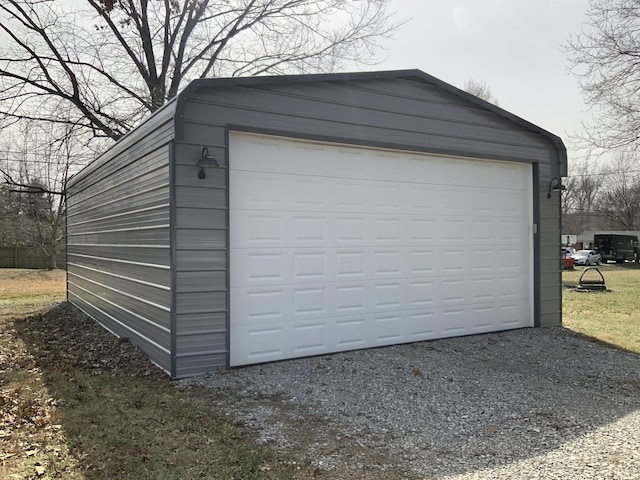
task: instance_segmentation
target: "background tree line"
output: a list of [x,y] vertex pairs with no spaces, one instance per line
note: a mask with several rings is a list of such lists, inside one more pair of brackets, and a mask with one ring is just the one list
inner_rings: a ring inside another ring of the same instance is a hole
[[401,25],[388,10],[388,0],[3,0],[0,4],[0,178],[4,184],[0,190],[0,245],[39,245],[49,254],[54,268],[56,255],[64,246],[65,195],[67,179],[99,151],[104,150],[173,98],[192,79],[207,77],[329,72],[376,61],[380,40],[390,36]]
[[583,164],[574,170],[570,176],[563,181],[568,188],[562,195],[563,233],[580,234],[587,231],[606,230],[640,230],[640,166],[635,157],[620,155],[611,163],[597,165]]
[[[197,78],[275,74],[334,72],[375,64],[382,39],[390,37],[403,24],[389,10],[391,0],[4,0],[0,4],[0,182],[0,243],[39,244],[54,258],[64,244],[65,190],[69,176],[175,96],[190,81]],[[563,197],[564,231],[577,233],[596,228],[638,229],[639,190],[637,172],[640,168],[637,155],[640,136],[640,0],[591,0],[583,29],[571,36],[563,48],[595,121],[574,134],[575,144],[595,160],[571,165],[572,175],[564,181],[568,188]],[[464,89],[491,102],[498,103],[485,83],[469,80]]]

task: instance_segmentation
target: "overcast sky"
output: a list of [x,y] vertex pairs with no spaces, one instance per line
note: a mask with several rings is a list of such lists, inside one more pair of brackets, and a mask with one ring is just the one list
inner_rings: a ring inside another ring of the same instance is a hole
[[569,73],[567,57],[561,48],[571,33],[579,32],[581,25],[586,19],[588,0],[392,0],[391,5],[400,18],[411,18],[396,35],[396,39],[387,44],[387,58],[377,69],[401,69],[416,68],[462,89],[469,78],[486,83],[501,107],[563,138],[568,149],[570,159],[580,159],[579,154],[573,151],[568,134],[580,129],[580,121],[590,118],[574,76]]

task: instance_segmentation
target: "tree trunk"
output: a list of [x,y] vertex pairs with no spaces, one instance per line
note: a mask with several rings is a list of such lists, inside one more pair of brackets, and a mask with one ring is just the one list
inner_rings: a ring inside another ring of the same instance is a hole
[[48,270],[53,270],[57,268],[56,247],[56,243],[55,238],[52,234],[52,240],[51,238],[49,248],[47,253],[49,258],[49,265]]

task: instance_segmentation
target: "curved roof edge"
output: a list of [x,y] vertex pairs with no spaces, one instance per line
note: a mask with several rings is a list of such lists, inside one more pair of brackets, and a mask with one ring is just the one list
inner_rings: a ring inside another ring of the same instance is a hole
[[183,137],[182,120],[184,113],[184,106],[191,93],[202,88],[233,86],[246,86],[291,83],[322,82],[345,82],[365,80],[401,78],[429,84],[460,97],[482,109],[488,110],[530,131],[538,134],[548,139],[557,149],[561,176],[567,176],[567,151],[562,139],[558,136],[512,113],[426,73],[418,69],[341,73],[265,76],[213,78],[207,78],[194,80],[177,95],[175,110],[175,135],[177,140]]

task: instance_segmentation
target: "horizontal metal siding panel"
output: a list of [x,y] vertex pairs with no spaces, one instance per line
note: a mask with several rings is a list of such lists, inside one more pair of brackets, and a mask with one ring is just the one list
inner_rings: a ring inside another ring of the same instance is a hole
[[226,350],[226,331],[213,333],[202,333],[191,335],[178,336],[177,339],[176,349],[180,352],[198,352],[198,356],[206,355],[207,353],[214,352],[218,353]]
[[541,189],[544,189],[546,195],[546,188],[553,177],[559,176],[559,165],[555,162],[545,164],[539,164],[540,185]]
[[222,249],[226,248],[227,242],[227,229],[188,229],[184,228],[177,231],[177,242],[181,247],[182,249],[191,250]]
[[70,184],[68,197],[67,248],[69,261],[68,276],[69,300],[84,309],[106,328],[138,345],[156,363],[169,372],[171,368],[171,329],[170,218],[169,149],[167,144],[153,143],[166,134],[152,131],[151,138],[142,138],[124,150],[117,146],[108,151],[103,158],[106,162],[81,175]]
[[[394,98],[403,97],[438,103],[442,103],[450,105],[468,106],[468,102],[463,98],[455,96],[432,84],[399,78],[389,78],[385,79],[377,78],[367,80],[349,81],[315,82],[254,85],[245,87],[251,89],[303,96],[310,96],[321,98],[325,95],[327,91],[337,95],[338,100],[344,100],[341,95],[345,95],[348,101],[360,91],[376,94],[387,95]],[[361,98],[363,103],[368,103],[365,98]]]
[[[437,117],[447,120],[468,122],[472,121],[489,125],[496,122],[491,113],[473,106],[463,99],[452,95],[432,85],[398,79],[394,79],[390,81],[380,80],[351,83],[334,82],[281,85],[277,84],[246,87],[242,90],[246,96],[246,88],[275,95],[292,96],[300,98],[311,98],[344,105],[366,105],[372,108],[394,112],[404,112],[425,115],[425,105],[429,105],[428,112],[437,111],[439,106],[445,107]],[[203,98],[206,98],[206,91],[203,91]],[[469,110],[469,114],[464,113]]]
[[215,271],[226,270],[226,250],[220,250],[216,251],[208,250],[177,250],[177,265],[179,265],[178,271]]
[[[541,283],[542,287],[556,287],[561,284],[561,275],[559,271],[559,263],[558,259],[553,261],[557,264],[555,270],[547,272],[541,273],[540,280],[541,278]],[[560,295],[560,293],[558,290],[555,295],[557,299]]]
[[[199,169],[193,165],[176,165],[174,184],[177,189],[189,188],[193,187],[199,191],[203,188],[211,187],[218,188],[225,186],[226,170],[222,168],[206,168],[206,179],[200,181],[197,176]],[[205,132],[202,136],[202,144],[206,145],[210,140]],[[201,198],[203,203],[199,206],[208,206],[206,192]],[[224,161],[218,154],[219,161]],[[210,126],[205,129],[210,131]],[[196,179],[199,183],[194,183]],[[177,199],[182,203],[182,199]]]
[[[167,211],[169,204],[164,203],[144,209],[139,209],[133,212],[127,212],[126,214],[106,215],[100,218],[96,218],[82,221],[71,225],[74,231],[74,235],[80,237],[84,237],[104,232],[109,233],[131,235],[135,235],[138,231],[142,236],[151,236],[145,233],[149,228],[158,228],[157,225],[167,225],[169,222]],[[150,235],[156,238],[157,234]],[[140,240],[136,239],[135,244]]]
[[133,333],[120,318],[112,317],[110,312],[100,309],[95,302],[88,301],[86,296],[80,294],[75,290],[69,290],[69,301],[86,314],[94,319],[106,329],[119,337],[130,339],[131,343],[139,346],[144,351],[151,361],[167,372],[170,373],[170,356],[167,350],[159,345],[155,345],[142,339]]
[[178,293],[176,296],[176,310],[183,314],[193,314],[211,312],[216,312],[226,306],[226,289],[221,291],[200,291],[184,293]]
[[137,262],[114,261],[109,258],[81,255],[74,255],[76,262],[69,262],[71,268],[90,268],[97,269],[104,272],[108,271],[110,274],[125,277],[133,281],[140,281],[142,282],[151,280],[153,283],[169,287],[171,280],[170,270],[168,266],[145,264]]
[[176,349],[177,353],[176,360],[177,377],[200,374],[226,368],[227,346],[227,311],[213,312],[186,314],[176,315]]
[[[217,106],[304,119],[309,117],[312,111],[314,119],[359,125],[376,128],[386,127],[398,130],[428,132],[429,134],[499,142],[537,147],[540,143],[540,136],[523,129],[487,110],[482,110],[471,104],[451,104],[454,100],[451,95],[440,103],[432,103],[424,94],[430,90],[425,88],[421,96],[400,96],[402,82],[397,82],[393,91],[355,95],[355,88],[348,91],[341,86],[323,84],[324,90],[317,85],[309,86],[309,91],[302,95],[293,95],[283,91],[264,91],[239,87],[225,90],[223,96],[215,93],[209,96],[193,97],[189,105],[197,109],[200,102],[205,110],[213,106]],[[189,116],[195,120],[199,118]]]
[[202,188],[198,186],[176,186],[176,206],[179,207],[207,208],[211,207],[222,208],[226,207],[226,188],[222,187],[218,188]]
[[227,354],[226,349],[222,351],[204,354],[200,354],[185,356],[178,356],[176,359],[176,373],[175,378],[183,378],[187,377],[215,371],[226,368],[226,360]]
[[204,314],[182,314],[176,315],[177,322],[176,333],[178,336],[187,335],[196,335],[202,333],[213,333],[226,332],[226,311],[222,311],[218,312],[211,312]]
[[197,175],[199,168],[195,165],[205,145],[222,166],[225,162],[224,134],[218,129],[211,129],[203,144],[178,144],[176,148],[174,174],[176,218],[175,246],[176,252],[176,288],[175,301],[176,323],[176,373],[178,377],[208,372],[226,366],[227,336],[227,201],[226,168],[205,167],[206,179],[199,179]]
[[346,118],[321,120],[310,117],[292,117],[286,114],[272,114],[264,112],[237,109],[207,104],[189,104],[185,112],[188,116],[185,120],[186,139],[193,141],[206,141],[202,138],[196,139],[189,136],[192,123],[209,123],[212,117],[231,125],[237,125],[258,130],[278,132],[279,131],[319,138],[324,137],[372,145],[388,145],[400,148],[482,158],[509,159],[513,161],[540,162],[550,162],[550,149],[544,145],[525,145],[494,141],[481,138],[469,138],[462,136],[453,128],[445,134],[435,134],[415,126],[409,130],[402,130],[392,123],[385,127],[383,122],[378,126],[372,126],[370,121],[365,123],[349,123]]
[[110,310],[127,319],[127,325],[133,330],[163,346],[169,348],[168,340],[170,325],[168,308],[149,299],[138,297],[120,288],[95,282],[91,278],[82,276],[80,272],[68,272],[68,283],[74,286],[74,290],[79,296],[81,291],[91,296],[96,304],[106,311]]
[[84,200],[97,196],[103,196],[106,201],[120,198],[115,194],[110,195],[104,191],[112,190],[114,186],[135,182],[138,190],[144,192],[150,187],[155,187],[159,184],[154,180],[159,176],[167,177],[168,166],[165,161],[167,153],[166,146],[157,150],[152,153],[125,163],[124,159],[117,157],[112,162],[118,163],[120,167],[110,175],[88,179],[86,183],[81,184],[77,190],[72,190],[72,195],[77,195],[79,199]]
[[[86,214],[88,218],[100,217],[100,212],[96,213],[88,206],[108,206],[107,213],[112,215],[119,213],[118,206],[129,205],[133,202],[138,203],[140,209],[147,205],[138,198],[147,196],[158,188],[168,184],[168,148],[166,146],[147,155],[128,163],[118,156],[112,161],[119,166],[112,175],[99,178],[90,177],[86,183],[79,184],[69,191],[70,198],[74,198],[74,205],[87,202]],[[102,202],[98,205],[92,205],[92,198],[100,198]],[[159,178],[163,178],[165,182],[158,182]]]
[[539,165],[540,174],[539,195],[539,223],[538,230],[540,250],[539,260],[540,290],[539,325],[544,326],[556,326],[561,324],[562,318],[562,284],[560,252],[561,221],[560,216],[560,192],[553,192],[551,198],[547,198],[549,183],[553,177],[559,175],[558,166],[551,164]]
[[76,184],[81,181],[96,181],[101,178],[109,176],[114,170],[111,160],[119,155],[122,159],[137,159],[142,154],[152,151],[159,146],[168,144],[174,137],[174,123],[175,101],[166,106],[119,141],[94,161],[70,179],[69,184],[70,189],[75,189]]
[[164,246],[157,248],[147,246],[125,245],[127,246],[94,244],[95,245],[68,244],[67,249],[68,261],[75,263],[93,262],[110,271],[112,263],[128,263],[133,269],[137,268],[140,264],[153,266],[170,267],[169,246]]
[[[101,203],[80,201],[73,206],[69,215],[68,225],[76,232],[90,232],[96,229],[96,225],[102,226],[106,229],[134,225],[140,226],[161,225],[168,223],[169,193],[169,185],[158,185],[152,189],[146,190],[136,190],[134,194],[127,195],[126,198],[119,198]],[[92,205],[85,210],[78,211],[79,205],[88,205]],[[72,199],[74,203],[78,199]],[[82,217],[76,217],[80,213]]]
[[553,327],[561,325],[561,315],[557,313],[557,310],[555,310],[551,313],[541,313],[540,320],[540,327]]
[[[138,345],[145,353],[153,352],[152,360],[169,370],[170,352],[168,344],[163,337],[158,341],[157,329],[144,327],[135,323],[136,318],[125,310],[108,303],[86,291],[77,288],[69,291],[69,299],[72,303],[86,311],[90,311],[89,315],[118,336],[130,339],[132,343]],[[146,336],[147,331],[155,334],[152,336]]]
[[[167,241],[162,234],[167,230],[168,223],[166,225],[158,226],[147,226],[143,225],[139,226],[123,225],[120,229],[115,226],[90,232],[74,232],[72,235],[73,245],[79,245],[111,246],[119,248],[123,248],[131,246],[135,247],[139,247],[143,245],[150,246],[167,246]],[[168,222],[168,218],[164,220]]]
[[226,228],[226,208],[223,207],[218,209],[214,208],[176,208],[177,212],[176,225],[178,229],[184,228],[189,229],[197,229],[203,226],[210,226],[213,228]]
[[[164,184],[159,184],[155,183],[152,188],[144,188],[142,184],[136,183],[135,189],[122,196],[117,196],[118,192],[114,191],[104,195],[103,201],[99,203],[89,202],[81,198],[74,198],[75,205],[83,204],[92,205],[82,212],[83,216],[83,221],[88,222],[93,219],[104,219],[117,218],[131,213],[131,204],[137,205],[137,211],[145,212],[158,206],[166,204],[168,199],[168,186]],[[76,212],[73,207],[70,214],[72,221]]]
[[81,277],[89,280],[101,289],[113,291],[118,290],[134,299],[138,298],[142,300],[164,306],[169,305],[171,298],[170,285],[158,283],[155,278],[153,282],[146,280],[139,280],[128,276],[115,274],[101,269],[97,269],[85,266],[80,264],[70,263],[71,270],[69,274],[69,281],[73,281],[77,277]]

